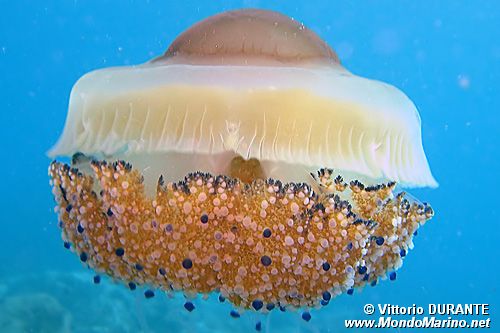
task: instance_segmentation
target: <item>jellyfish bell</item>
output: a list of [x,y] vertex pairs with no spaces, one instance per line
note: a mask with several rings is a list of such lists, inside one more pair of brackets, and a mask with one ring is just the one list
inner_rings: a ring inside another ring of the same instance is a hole
[[428,205],[408,201],[403,194],[393,195],[396,182],[404,186],[436,186],[423,150],[419,116],[413,103],[396,87],[354,75],[342,67],[335,52],[313,32],[294,20],[278,13],[260,10],[239,10],[219,14],[196,24],[178,37],[163,55],[141,65],[98,70],[81,77],[72,90],[67,120],[62,136],[49,153],[51,157],[74,156],[72,164],[52,163],[49,170],[65,238],[91,267],[121,280],[202,293],[219,291],[236,305],[261,311],[263,303],[297,307],[317,305],[325,293],[332,296],[375,281],[401,265],[403,256],[412,246],[412,233],[433,214]]
[[306,181],[309,173],[326,166],[343,172],[347,179],[363,179],[366,183],[393,180],[409,186],[435,186],[422,146],[419,116],[413,104],[402,92],[387,84],[355,76],[342,67],[334,51],[311,30],[281,14],[259,10],[242,10],[220,14],[198,23],[179,36],[162,56],[139,66],[111,68],[91,72],[79,80],[72,91],[67,122],[62,137],[49,154],[53,157],[81,153],[99,158],[119,158],[130,162],[155,183],[160,173],[170,181],[181,179],[188,172],[199,170],[219,174],[230,174],[231,159],[240,156],[246,160],[257,159],[263,170],[262,175],[286,181]]
[[340,63],[336,53],[317,35],[302,24],[276,12],[252,9],[229,11],[209,18],[198,23],[184,32],[171,44],[165,54],[153,60],[153,62],[164,63],[174,63],[198,65],[240,65],[287,66],[296,67],[320,65],[334,65]]

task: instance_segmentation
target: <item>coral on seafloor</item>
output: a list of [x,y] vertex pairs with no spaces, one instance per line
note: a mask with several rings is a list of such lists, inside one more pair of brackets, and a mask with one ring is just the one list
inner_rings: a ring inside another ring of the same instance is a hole
[[71,332],[70,328],[71,318],[70,312],[62,306],[57,299],[48,294],[41,293],[16,295],[5,298],[0,304],[0,331],[4,333],[32,332],[43,333],[60,333]]

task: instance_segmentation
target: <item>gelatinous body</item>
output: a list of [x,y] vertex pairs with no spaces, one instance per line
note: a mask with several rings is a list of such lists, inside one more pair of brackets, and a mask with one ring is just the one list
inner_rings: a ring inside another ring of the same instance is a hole
[[[133,286],[146,285],[166,290],[182,291],[187,294],[219,292],[237,306],[266,312],[276,307],[311,307],[327,303],[336,295],[376,281],[399,268],[412,245],[413,233],[434,214],[430,206],[406,200],[404,193],[394,194],[397,182],[407,186],[435,186],[422,146],[418,113],[409,99],[394,87],[352,75],[341,66],[335,53],[316,35],[302,25],[278,13],[255,10],[242,10],[218,15],[201,22],[181,35],[161,57],[141,66],[106,69],[87,74],[75,85],[71,97],[69,114],[62,137],[50,153],[54,156],[73,156],[71,165],[53,161],[49,170],[65,242],[92,268]],[[194,311],[194,304],[185,304],[187,311]],[[150,289],[147,298],[155,295]]]

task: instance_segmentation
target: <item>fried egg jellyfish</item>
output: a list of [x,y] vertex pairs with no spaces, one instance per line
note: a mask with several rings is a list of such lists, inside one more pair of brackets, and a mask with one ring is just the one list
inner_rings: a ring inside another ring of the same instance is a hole
[[[335,52],[313,32],[297,22],[276,12],[247,9],[226,12],[201,21],[180,35],[163,55],[139,66],[108,68],[85,74],[75,85],[71,94],[68,116],[62,136],[49,153],[51,157],[72,157],[71,165],[55,161],[48,168],[66,247],[71,248],[94,270],[124,282],[133,290],[138,284],[168,291],[182,291],[187,297],[218,292],[238,309],[249,309],[266,313],[276,308],[308,308],[325,305],[337,295],[388,277],[392,278],[413,245],[412,238],[417,228],[433,216],[431,206],[405,198],[405,192],[395,193],[396,184],[405,187],[437,187],[422,147],[420,118],[414,104],[396,87],[354,75],[342,67]],[[185,308],[192,312],[194,304],[187,300]],[[302,318],[311,319],[307,311]]]

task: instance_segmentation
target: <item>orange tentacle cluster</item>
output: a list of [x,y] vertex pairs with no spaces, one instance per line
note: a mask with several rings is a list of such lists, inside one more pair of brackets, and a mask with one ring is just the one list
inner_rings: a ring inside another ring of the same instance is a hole
[[[70,244],[83,261],[96,271],[128,283],[148,285],[165,290],[178,290],[190,295],[201,293],[219,292],[238,307],[269,311],[269,304],[293,307],[313,307],[341,293],[377,280],[401,265],[401,258],[412,246],[412,237],[417,228],[434,214],[429,206],[409,202],[401,195],[393,196],[394,183],[366,188],[359,182],[344,184],[341,177],[333,178],[330,170],[322,169],[315,176],[319,190],[316,194],[307,184],[283,183],[272,179],[245,184],[236,179],[204,173],[191,173],[181,182],[164,184],[160,177],[155,199],[145,196],[141,173],[122,161],[114,163],[92,162],[93,174],[85,174],[67,165],[55,162],[50,165],[49,172],[65,241]],[[339,195],[349,197],[348,201],[340,199]]]

